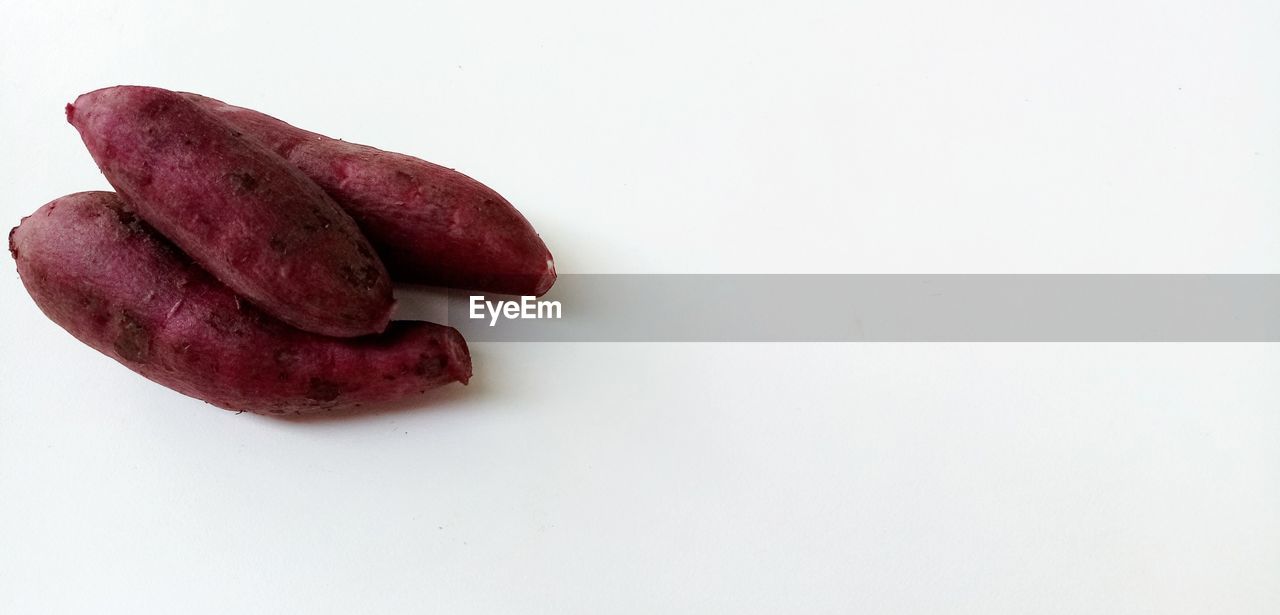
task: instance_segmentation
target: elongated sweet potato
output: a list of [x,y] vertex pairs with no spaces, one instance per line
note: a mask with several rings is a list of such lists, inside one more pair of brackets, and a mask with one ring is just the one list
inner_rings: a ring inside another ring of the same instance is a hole
[[325,192],[274,152],[241,134],[180,94],[159,88],[122,86],[87,92],[67,107],[67,116],[110,183],[135,212],[225,284],[273,316],[301,329],[332,336],[355,336],[381,332],[388,324],[393,303],[390,279],[382,263],[353,220]]
[[396,322],[384,334],[340,340],[297,330],[267,316],[239,298],[140,220],[112,192],[81,192],[48,203],[10,232],[9,247],[22,281],[42,311],[78,339],[155,382],[223,408],[270,414],[305,413],[393,400],[454,381],[466,382],[472,372],[465,342],[455,329],[424,322]]
[[194,94],[185,96],[283,156],[324,189],[358,222],[382,257],[395,280],[510,294],[541,295],[552,286],[556,277],[552,256],[529,222],[502,196],[479,182],[459,172],[420,159],[334,139],[293,126],[271,116]]

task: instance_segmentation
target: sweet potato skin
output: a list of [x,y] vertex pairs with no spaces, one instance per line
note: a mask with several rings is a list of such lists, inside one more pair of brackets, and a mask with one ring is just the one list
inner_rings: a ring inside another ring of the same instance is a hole
[[128,210],[116,194],[109,192],[83,192],[62,197],[43,206],[10,232],[9,247],[24,285],[42,311],[76,338],[155,382],[223,408],[269,414],[312,413],[391,401],[455,381],[467,382],[472,371],[467,345],[454,328],[422,322],[398,322],[381,335],[344,339],[326,337],[293,329],[241,300]]
[[273,117],[189,92],[183,95],[286,158],[333,197],[355,219],[377,249],[395,280],[516,295],[543,295],[556,279],[553,257],[530,223],[502,196],[481,183],[457,171],[413,157],[330,138],[292,126]]
[[303,330],[344,337],[381,332],[388,324],[393,303],[389,274],[355,223],[326,193],[271,150],[244,136],[176,92],[150,87],[118,86],[83,94],[67,108],[68,121],[80,131],[84,143],[110,183],[135,212],[225,284],[273,316]]

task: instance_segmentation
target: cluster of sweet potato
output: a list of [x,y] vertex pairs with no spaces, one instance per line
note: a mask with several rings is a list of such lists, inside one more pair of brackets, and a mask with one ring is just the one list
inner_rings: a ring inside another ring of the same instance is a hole
[[340,141],[302,130],[267,115],[197,95],[148,87],[118,86],[84,94],[66,108],[67,118],[116,192],[82,192],[55,199],[27,217],[10,233],[9,246],[21,279],[41,310],[75,337],[155,382],[223,408],[271,414],[304,413],[385,402],[471,377],[471,361],[464,339],[451,327],[424,322],[392,322],[392,280],[511,294],[543,295],[556,280],[551,254],[529,223],[500,195],[466,175],[416,158]]

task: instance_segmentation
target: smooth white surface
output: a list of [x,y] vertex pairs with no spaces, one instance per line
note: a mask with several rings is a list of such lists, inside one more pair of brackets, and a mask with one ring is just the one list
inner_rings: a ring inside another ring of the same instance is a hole
[[[424,408],[342,420],[288,422],[219,411],[151,384],[73,340],[39,313],[9,266],[0,279],[0,613],[536,612],[1278,613],[1280,604],[1280,350],[1275,344],[620,344],[475,344],[475,383],[438,392]],[[446,163],[485,181],[516,202],[546,237],[563,272],[1278,272],[1280,243],[1280,6],[1272,2],[1087,2],[641,3],[280,4],[231,1],[202,13],[160,2],[6,3],[0,23],[0,215],[8,224],[62,193],[107,187],[62,116],[62,105],[82,91],[124,82],[193,90],[278,115],[304,127]]]

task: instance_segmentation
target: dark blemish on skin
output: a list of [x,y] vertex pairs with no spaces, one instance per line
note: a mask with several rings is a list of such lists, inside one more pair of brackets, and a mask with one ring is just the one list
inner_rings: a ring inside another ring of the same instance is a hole
[[147,231],[144,225],[137,215],[130,211],[122,208],[112,208],[118,220],[128,233],[135,234],[146,235]]
[[157,246],[163,251],[172,254],[177,250],[157,233],[133,211],[122,208],[112,210],[123,227],[126,236]]
[[119,331],[113,346],[117,354],[122,358],[128,361],[142,363],[149,358],[151,346],[151,334],[135,315],[128,311],[122,311],[118,316],[117,321]]
[[282,254],[287,254],[289,245],[287,241],[282,236],[277,234],[272,236],[269,240],[269,247],[275,252]]
[[281,415],[285,413],[285,410],[280,408],[273,408],[268,411],[274,414]]
[[236,194],[241,194],[249,192],[255,189],[259,185],[259,181],[253,174],[247,172],[236,172],[230,173],[228,177],[233,189]]
[[379,273],[376,267],[372,265],[366,265],[357,269],[349,265],[342,265],[341,272],[343,279],[355,287],[366,289],[372,289],[376,284],[379,278]]
[[307,398],[315,401],[326,402],[332,401],[338,397],[341,391],[340,387],[337,383],[320,378],[312,378],[309,383]]
[[86,295],[80,297],[78,304],[83,308],[87,308],[96,307],[98,301],[93,297]]
[[433,357],[425,354],[420,356],[419,360],[414,368],[414,374],[418,376],[425,376],[429,374],[441,373],[444,369],[446,365],[446,358],[442,356]]

